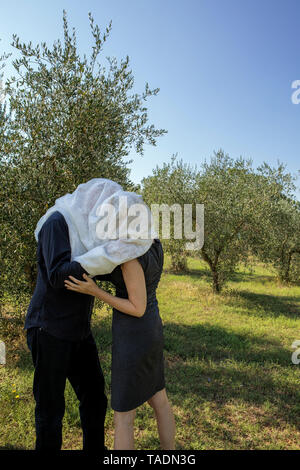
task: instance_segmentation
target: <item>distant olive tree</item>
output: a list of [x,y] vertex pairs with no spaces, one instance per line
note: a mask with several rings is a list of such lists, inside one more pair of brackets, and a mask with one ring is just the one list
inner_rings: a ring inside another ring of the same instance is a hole
[[105,177],[115,180],[127,189],[135,189],[130,179],[127,157],[132,147],[142,156],[145,143],[156,144],[156,139],[167,131],[148,124],[148,114],[144,102],[149,96],[158,94],[159,88],[151,90],[147,82],[143,94],[131,93],[134,81],[132,72],[129,68],[129,56],[118,64],[117,59],[108,57],[108,70],[96,61],[111,30],[111,22],[102,35],[89,12],[90,27],[94,42],[90,59],[78,55],[75,28],[70,36],[65,10],[63,16],[64,41],[56,40],[50,48],[44,42],[35,47],[21,43],[14,33],[12,45],[20,52],[20,57],[12,61],[16,75],[6,80],[4,87],[5,103],[0,109],[1,128],[0,133],[0,247],[2,264],[1,269],[1,289],[15,295],[30,294],[34,288],[36,277],[36,244],[33,232],[38,220],[58,197],[75,189],[77,185],[96,177]]
[[[184,237],[184,223],[183,225],[184,204],[192,204],[195,199],[195,193],[197,172],[196,167],[183,163],[182,159],[177,161],[177,155],[172,155],[170,163],[164,163],[160,169],[157,165],[153,171],[153,175],[147,177],[142,180],[142,192],[143,198],[148,205],[157,204],[161,212],[163,208],[163,204],[169,205],[170,213],[166,212],[166,216],[170,221],[170,238],[161,238],[164,248],[171,258],[171,270],[174,272],[182,272],[187,270],[187,260],[188,252],[185,248],[186,240]],[[174,231],[175,225],[181,225],[180,230],[183,238],[176,238]],[[162,229],[164,221],[160,212],[159,223],[160,221],[160,229]],[[179,209],[182,217],[176,218],[176,209]]]
[[264,262],[272,264],[277,271],[279,279],[283,282],[296,281],[300,282],[299,271],[300,239],[299,235],[300,231],[300,203],[296,199],[294,194],[296,188],[295,183],[296,177],[286,171],[286,166],[281,164],[275,169],[265,163],[259,169],[260,174],[265,176],[277,191],[274,191],[273,196],[270,202],[269,218],[265,218],[265,227],[264,232],[260,230],[259,235],[253,244],[253,252]]
[[270,232],[271,241],[269,250],[266,250],[268,257],[277,270],[279,279],[283,282],[295,281],[300,282],[299,262],[300,248],[300,206],[299,202],[285,199],[280,202],[278,209],[274,215],[274,224],[273,228]]
[[291,260],[290,268],[288,278],[288,282],[292,282],[295,283],[299,285],[300,283],[300,252],[298,251],[292,253]]
[[273,206],[278,204],[281,197],[282,187],[276,180],[268,177],[259,169],[255,170],[250,159],[246,160],[241,157],[235,160],[230,158],[222,149],[216,152],[209,163],[205,162],[201,168],[198,187],[199,201],[205,205],[205,230],[204,245],[199,255],[207,262],[212,274],[214,292],[220,292],[223,285],[227,282],[239,263],[249,264],[250,256],[257,246],[261,244],[262,239],[267,237],[273,212]]
[[[252,168],[252,160],[246,160],[241,157],[235,160],[231,158],[221,149],[212,156],[209,162],[205,160],[198,170],[180,162],[172,162],[154,170],[153,175],[143,180],[143,191],[144,197],[149,203],[184,204],[204,204],[204,245],[198,252],[192,252],[192,256],[199,255],[207,264],[211,273],[213,290],[218,294],[240,263],[249,264],[250,256],[260,246],[266,248],[267,244],[261,241],[267,239],[273,214],[273,208],[282,197],[284,187],[279,183],[278,178],[271,178],[261,170]],[[186,263],[187,253],[184,249],[185,240],[175,240],[173,236],[171,240],[165,241],[167,250],[171,253],[173,265],[183,258]],[[179,269],[186,268],[183,262]]]

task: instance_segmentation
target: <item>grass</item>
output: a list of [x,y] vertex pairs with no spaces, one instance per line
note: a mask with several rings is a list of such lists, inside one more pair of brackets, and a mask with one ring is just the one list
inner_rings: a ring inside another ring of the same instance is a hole
[[[293,340],[300,339],[300,286],[281,286],[272,273],[261,265],[256,265],[253,273],[241,267],[220,295],[212,294],[207,269],[200,261],[191,258],[188,263],[189,273],[177,275],[168,272],[169,262],[167,257],[163,275],[158,291],[160,310],[164,325],[165,345],[165,370],[168,395],[174,410],[177,427],[176,449],[299,449],[300,435],[300,398],[299,379],[300,365],[294,365],[291,361]],[[1,424],[0,449],[32,449],[34,445],[34,403],[32,395],[32,380],[33,368],[22,329],[13,339],[2,338],[7,346],[7,364],[0,367],[0,420]],[[106,381],[107,393],[110,399],[111,323],[111,313],[104,309],[94,314],[93,328]],[[66,389],[66,413],[64,419],[63,449],[81,449],[81,432],[77,400],[69,383]],[[144,405],[137,410],[136,429],[136,449],[160,449],[156,426],[151,407]],[[112,412],[109,407],[106,422],[106,443],[109,448],[113,448],[113,429]]]

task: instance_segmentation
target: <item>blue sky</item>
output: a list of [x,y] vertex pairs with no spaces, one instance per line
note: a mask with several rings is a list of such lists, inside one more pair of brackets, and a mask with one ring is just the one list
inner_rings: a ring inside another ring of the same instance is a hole
[[[292,82],[300,78],[300,0],[87,0],[83,1],[73,0],[42,2],[35,0],[12,0],[1,4],[0,31],[0,51],[14,52],[10,45],[13,33],[17,34],[22,42],[37,42],[45,41],[50,45],[63,34],[62,11],[66,10],[70,29],[75,26],[81,52],[90,54],[92,42],[88,14],[91,10],[95,21],[103,31],[112,19],[112,30],[100,61],[111,55],[121,59],[128,54],[135,79],[134,92],[142,92],[147,80],[151,88],[160,87],[160,92],[156,97],[148,98],[149,122],[168,130],[168,134],[159,139],[156,147],[146,144],[144,157],[137,156],[133,151],[132,178],[136,183],[151,173],[156,164],[160,165],[175,153],[186,162],[199,165],[220,148],[234,158],[241,156],[252,159],[255,167],[266,161],[273,166],[277,166],[277,161],[286,163],[289,171],[296,173],[299,168],[300,142],[300,106],[292,103]],[[12,68],[6,66],[6,76],[12,73]]]

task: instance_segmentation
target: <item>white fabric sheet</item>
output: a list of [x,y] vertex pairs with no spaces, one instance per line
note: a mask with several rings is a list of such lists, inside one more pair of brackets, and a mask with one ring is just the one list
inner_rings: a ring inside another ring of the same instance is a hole
[[113,181],[102,178],[95,178],[87,182],[79,185],[73,193],[69,193],[57,199],[52,207],[48,209],[38,222],[34,233],[37,241],[39,231],[46,220],[53,212],[58,211],[64,216],[68,226],[71,249],[71,260],[78,261],[91,276],[110,273],[117,265],[142,255],[150,248],[153,239],[157,237],[151,212],[149,208],[144,202],[141,196],[133,192],[124,191],[120,185]]

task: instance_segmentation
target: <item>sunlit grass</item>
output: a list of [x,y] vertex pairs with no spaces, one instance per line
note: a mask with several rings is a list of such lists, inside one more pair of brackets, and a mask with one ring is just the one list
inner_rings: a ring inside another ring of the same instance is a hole
[[[279,284],[271,270],[258,263],[252,271],[241,266],[220,295],[212,294],[207,267],[199,261],[191,258],[188,263],[189,273],[176,275],[168,272],[169,260],[166,256],[165,270],[158,291],[160,310],[164,325],[165,345],[165,364],[167,391],[174,410],[177,426],[177,449],[298,449],[300,438],[300,410],[299,367],[291,362],[292,342],[300,337],[300,286],[284,286]],[[34,448],[34,403],[31,390],[33,369],[24,334],[20,331],[20,336],[7,344],[8,353],[7,366],[0,366],[0,419],[1,425],[0,448]],[[93,328],[106,381],[108,397],[110,392],[111,330],[111,313],[105,309],[94,314]],[[77,449],[81,448],[81,433],[77,399],[69,383],[66,390],[66,412],[64,420],[64,448]],[[136,449],[159,449],[159,443],[155,422],[151,407],[144,405],[137,411],[136,428]],[[113,429],[112,412],[109,407],[107,418],[107,446],[113,448]]]

